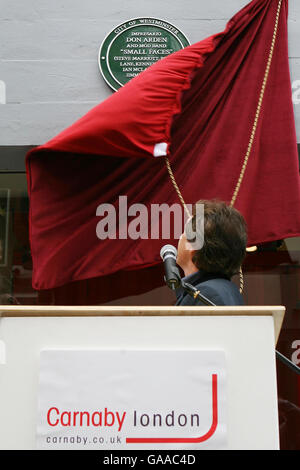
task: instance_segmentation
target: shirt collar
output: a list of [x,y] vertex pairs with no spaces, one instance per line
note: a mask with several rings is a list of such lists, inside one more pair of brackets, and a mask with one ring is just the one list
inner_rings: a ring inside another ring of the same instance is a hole
[[[210,279],[222,278],[225,279],[229,280],[231,279],[227,276],[220,273],[213,273],[207,272],[203,270],[199,270],[195,272],[183,277],[182,280],[192,285],[196,285],[202,282],[204,282]],[[178,299],[181,296],[186,294],[186,292],[181,286],[176,289],[176,295]]]
[[190,283],[190,284],[203,282],[210,279],[221,278],[227,279],[229,280],[231,279],[227,276],[223,274],[219,273],[215,273],[207,272],[203,270],[199,270],[182,278],[183,281]]

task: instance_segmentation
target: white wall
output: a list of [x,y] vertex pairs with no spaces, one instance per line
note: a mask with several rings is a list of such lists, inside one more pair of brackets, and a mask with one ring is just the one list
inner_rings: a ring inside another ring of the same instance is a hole
[[[100,74],[97,62],[98,50],[105,36],[117,25],[133,17],[148,16],[160,18],[172,23],[182,30],[192,43],[223,30],[227,21],[231,16],[248,3],[248,0],[109,0],[0,0],[0,145],[36,145],[46,142],[112,93]],[[289,35],[290,59],[298,139],[300,143],[300,0],[290,0]]]

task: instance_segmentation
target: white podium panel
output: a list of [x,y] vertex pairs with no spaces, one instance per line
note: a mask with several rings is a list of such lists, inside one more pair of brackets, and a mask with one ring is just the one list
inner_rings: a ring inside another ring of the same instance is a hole
[[[40,403],[51,403],[51,396],[41,396],[41,358],[46,351],[48,359],[43,367],[42,384],[47,385],[49,376],[55,374],[55,354],[60,358],[55,381],[64,382],[64,370],[69,370],[73,360],[75,374],[81,375],[85,367],[69,355],[74,351],[81,357],[96,354],[108,360],[117,370],[118,359],[112,353],[124,352],[128,360],[123,363],[124,377],[131,367],[147,380],[147,372],[155,373],[155,357],[161,357],[160,362],[167,361],[164,369],[157,366],[158,381],[162,380],[162,387],[167,387],[166,375],[168,370],[176,399],[176,371],[172,362],[178,364],[178,371],[184,370],[184,364],[181,360],[186,354],[186,363],[190,365],[187,377],[195,372],[191,387],[198,381],[197,363],[202,361],[205,366],[206,358],[218,351],[224,358],[224,364],[219,367],[219,424],[214,431],[214,441],[184,443],[168,442],[155,443],[143,442],[135,443],[129,442],[116,449],[190,449],[213,448],[221,443],[219,448],[236,449],[279,449],[275,346],[285,311],[284,307],[111,307],[13,307],[1,307],[0,335],[0,449],[27,449],[48,448],[41,445],[43,434],[40,429]],[[56,425],[61,410],[53,404],[49,415],[51,419],[50,426]],[[149,369],[136,366],[139,356],[144,357],[153,364]],[[133,392],[125,386],[117,391],[123,401]],[[182,399],[183,391],[179,375],[177,388]],[[65,414],[63,426],[68,426],[67,420],[69,415]],[[119,420],[119,431],[123,420],[120,413]],[[53,401],[58,395],[53,387]],[[137,412],[131,419],[141,419]],[[151,402],[150,394],[143,405]],[[109,408],[103,409],[103,419]],[[87,362],[92,368],[92,358]],[[63,390],[70,390],[70,383]],[[66,404],[68,393],[62,402]],[[206,414],[200,408],[199,415]],[[102,419],[98,411],[96,419]],[[64,356],[67,361],[63,370]],[[100,383],[106,378],[99,376]],[[189,401],[189,390],[185,395]],[[208,414],[205,430],[210,418]],[[212,388],[208,381],[209,393]],[[162,429],[159,436],[164,436]],[[101,449],[101,442],[96,449]]]

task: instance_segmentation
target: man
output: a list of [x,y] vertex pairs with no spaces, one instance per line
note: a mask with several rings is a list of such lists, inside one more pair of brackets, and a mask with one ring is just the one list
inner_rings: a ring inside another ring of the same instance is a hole
[[[212,200],[213,201],[203,200],[196,204],[204,204],[204,243],[201,249],[193,249],[192,231],[194,236],[197,229],[196,212],[187,223],[184,232],[181,236],[178,245],[177,263],[182,269],[185,275],[184,280],[195,287],[206,297],[216,305],[243,305],[244,301],[238,287],[231,280],[232,276],[238,273],[246,254],[247,238],[247,228],[245,220],[239,212],[222,201]],[[204,305],[198,300],[193,298],[181,288],[176,290],[177,300],[176,305]]]

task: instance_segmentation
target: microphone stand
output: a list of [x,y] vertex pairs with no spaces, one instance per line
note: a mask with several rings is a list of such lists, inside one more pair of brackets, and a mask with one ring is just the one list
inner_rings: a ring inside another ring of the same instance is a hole
[[[182,287],[190,296],[208,306],[216,306],[216,305],[202,294],[192,285],[180,279],[181,285]],[[276,357],[284,364],[297,374],[300,375],[300,368],[285,356],[275,349]]]
[[181,281],[181,285],[184,290],[191,296],[195,299],[199,299],[200,301],[206,305],[211,306],[216,306],[215,304],[202,294],[201,294],[199,290],[198,290],[192,285],[182,280]]

